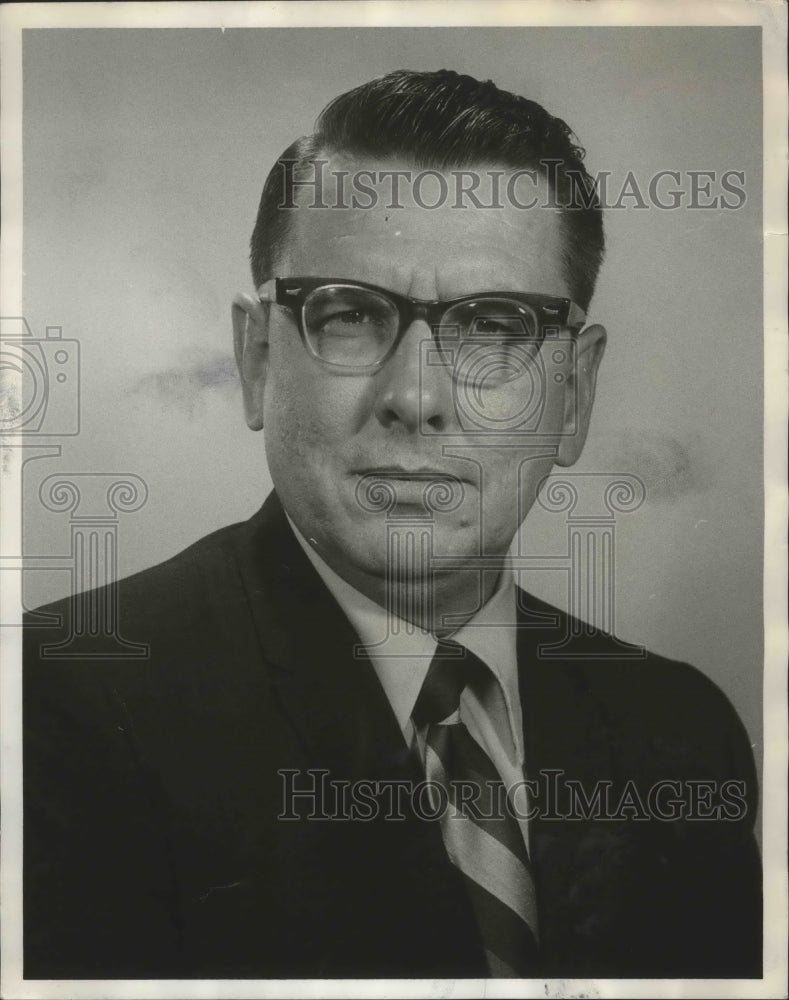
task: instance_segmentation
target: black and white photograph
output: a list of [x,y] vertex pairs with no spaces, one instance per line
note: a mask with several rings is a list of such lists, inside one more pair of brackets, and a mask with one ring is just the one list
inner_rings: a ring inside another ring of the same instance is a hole
[[3,209],[0,410],[2,469],[2,997],[524,996],[785,996],[787,987],[786,758],[786,7],[780,4],[370,3],[7,4],[3,8]]

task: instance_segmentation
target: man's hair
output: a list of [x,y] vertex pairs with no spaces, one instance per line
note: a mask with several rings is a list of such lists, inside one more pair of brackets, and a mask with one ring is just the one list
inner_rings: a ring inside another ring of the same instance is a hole
[[420,72],[401,70],[364,84],[332,100],[317,118],[314,134],[298,139],[281,154],[265,181],[251,243],[251,268],[256,287],[272,276],[272,270],[288,236],[289,209],[278,207],[293,203],[291,193],[285,190],[285,181],[304,176],[317,159],[339,153],[378,159],[403,159],[422,169],[465,169],[483,164],[534,170],[553,181],[552,192],[563,219],[565,276],[575,301],[585,310],[589,306],[604,251],[602,211],[595,186],[583,163],[585,152],[568,126],[534,102],[497,88],[491,81],[483,82],[452,71]]

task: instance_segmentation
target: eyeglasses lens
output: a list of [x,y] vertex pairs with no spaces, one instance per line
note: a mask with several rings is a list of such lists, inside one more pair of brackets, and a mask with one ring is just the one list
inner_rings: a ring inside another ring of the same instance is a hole
[[316,355],[329,363],[351,367],[362,367],[373,365],[382,359],[396,338],[399,324],[398,310],[392,302],[371,290],[335,285],[322,287],[309,294],[304,306],[304,329],[309,346]]
[[514,381],[531,372],[541,344],[539,322],[533,310],[523,303],[505,298],[485,297],[480,299],[461,303],[448,310],[437,333],[437,341],[456,382],[481,388],[495,388]]

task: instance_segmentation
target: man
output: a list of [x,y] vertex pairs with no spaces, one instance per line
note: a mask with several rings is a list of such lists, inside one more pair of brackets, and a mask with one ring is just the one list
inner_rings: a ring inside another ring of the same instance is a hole
[[[517,589],[506,560],[510,544],[552,467],[573,465],[585,441],[606,334],[585,320],[603,250],[601,212],[570,130],[537,105],[466,76],[397,72],[339,97],[320,116],[315,133],[286,149],[266,181],[252,243],[253,293],[237,295],[232,310],[247,424],[262,430],[275,492],[250,521],[220,531],[118,587],[122,634],[150,647],[147,661],[106,660],[82,657],[48,659],[54,631],[29,628],[25,688],[25,974],[34,977],[294,977],[760,976],[760,865],[752,832],[757,790],[748,737],[722,693],[694,669],[629,647]],[[55,609],[67,627],[107,597],[90,593]]]

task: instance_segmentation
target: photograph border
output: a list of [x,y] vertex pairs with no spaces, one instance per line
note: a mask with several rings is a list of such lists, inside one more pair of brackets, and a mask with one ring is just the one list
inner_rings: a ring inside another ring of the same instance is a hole
[[[1,316],[22,316],[22,31],[27,28],[190,28],[452,26],[762,26],[764,117],[764,499],[764,769],[762,803],[764,878],[764,977],[760,980],[685,980],[680,988],[677,980],[529,980],[527,994],[521,981],[456,980],[107,980],[25,980],[22,975],[21,636],[21,568],[5,567],[0,579],[3,614],[0,702],[2,816],[0,830],[1,996],[9,997],[188,997],[415,996],[442,995],[659,997],[667,994],[691,997],[779,997],[787,992],[787,755],[786,628],[787,411],[786,222],[787,105],[785,56],[787,9],[779,0],[675,3],[652,0],[607,0],[589,5],[566,0],[490,4],[470,2],[325,2],[295,4],[227,3],[6,4],[0,11],[1,47],[2,240],[0,244]],[[0,550],[22,552],[21,477],[16,469],[1,473],[4,498],[0,522]],[[22,437],[4,441],[3,447],[23,448]]]

